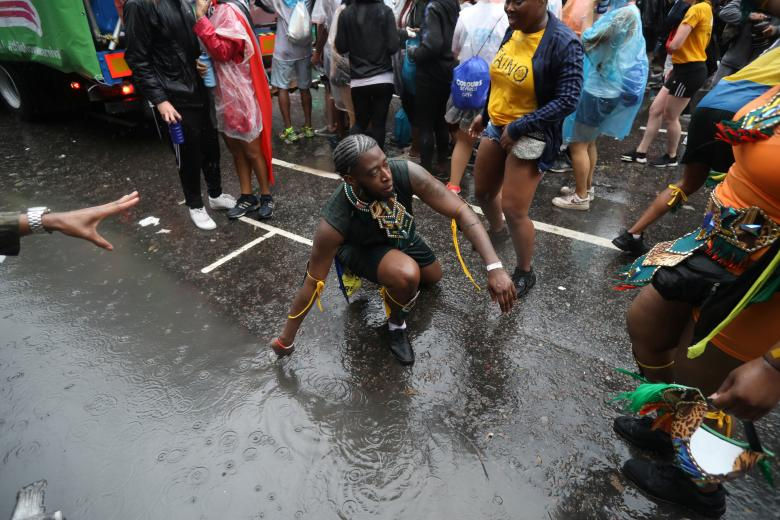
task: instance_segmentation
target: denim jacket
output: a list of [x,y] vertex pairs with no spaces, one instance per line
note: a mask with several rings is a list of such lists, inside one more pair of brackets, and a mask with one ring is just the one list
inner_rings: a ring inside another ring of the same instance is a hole
[[[542,132],[546,143],[545,149],[539,160],[539,167],[543,170],[552,164],[559,150],[562,140],[562,123],[566,116],[575,111],[578,103],[583,82],[583,49],[581,43],[574,32],[552,14],[548,13],[549,19],[543,36],[532,58],[535,94],[537,99],[537,109],[507,125],[507,131],[514,141],[531,132]],[[490,92],[483,111],[483,123],[487,125],[489,118],[488,109]],[[514,31],[510,26],[505,34],[501,46],[509,41]]]

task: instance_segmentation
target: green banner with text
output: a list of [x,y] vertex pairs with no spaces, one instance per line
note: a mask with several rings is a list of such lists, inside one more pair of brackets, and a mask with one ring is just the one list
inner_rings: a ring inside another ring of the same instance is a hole
[[82,0],[0,0],[0,60],[43,63],[63,72],[76,72],[92,78],[103,78]]

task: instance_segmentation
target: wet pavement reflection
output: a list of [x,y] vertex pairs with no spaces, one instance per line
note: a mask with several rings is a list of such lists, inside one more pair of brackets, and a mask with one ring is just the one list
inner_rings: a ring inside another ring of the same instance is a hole
[[[171,155],[149,127],[125,128],[87,118],[23,125],[0,113],[0,207],[13,209],[42,204],[63,208],[98,203],[138,187],[144,200],[128,217],[105,223],[105,234],[116,246],[112,254],[60,236],[26,238],[20,258],[6,258],[0,268],[0,518],[11,514],[17,489],[40,478],[48,479],[47,506],[73,519],[258,518],[476,518],[480,519],[681,518],[681,511],[649,501],[624,479],[618,468],[635,453],[615,437],[610,426],[619,409],[609,399],[631,385],[613,367],[632,368],[623,316],[632,295],[611,290],[611,274],[627,260],[601,246],[538,232],[536,266],[540,282],[510,317],[501,317],[484,293],[476,293],[459,271],[445,220],[418,206],[419,228],[443,262],[444,281],[423,293],[409,322],[418,360],[411,369],[398,366],[384,348],[384,314],[374,286],[368,285],[347,306],[331,274],[323,299],[325,312],[312,312],[300,332],[295,355],[277,362],[265,345],[281,327],[292,293],[299,286],[309,247],[276,235],[205,276],[200,269],[264,233],[260,229],[219,216],[215,233],[196,232],[178,201],[180,193]],[[653,172],[617,162],[621,144],[606,143],[596,180],[598,199],[589,213],[576,215],[551,208],[549,201],[568,176],[547,175],[532,209],[534,219],[611,239],[676,172]],[[322,203],[336,185],[335,181],[279,167],[274,226],[310,238]],[[778,518],[779,497],[755,475],[729,486],[727,518]],[[274,148],[284,161],[330,170],[328,141]],[[655,238],[670,238],[693,225],[703,205],[704,193],[690,199],[692,207],[651,230]],[[769,447],[777,440],[780,422],[776,412],[758,426]],[[222,163],[226,190],[235,193],[237,183],[226,151]],[[148,215],[162,219],[159,227],[141,228],[136,223]],[[464,247],[467,263],[477,266],[478,256]],[[473,191],[468,180],[464,194],[468,199]]]

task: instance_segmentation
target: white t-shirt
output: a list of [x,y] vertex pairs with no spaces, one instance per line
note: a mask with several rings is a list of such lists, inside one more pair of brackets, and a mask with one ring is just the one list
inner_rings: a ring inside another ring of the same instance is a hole
[[[274,10],[277,15],[277,23],[275,37],[273,58],[286,61],[296,61],[311,56],[313,43],[311,39],[305,45],[296,45],[289,41],[287,37],[287,27],[295,4],[291,2],[292,7],[288,6],[284,0],[262,0],[264,5]],[[307,8],[311,13],[313,0],[304,0]]]
[[503,3],[494,2],[483,0],[467,8],[461,10],[453,35],[452,44],[452,51],[461,63],[469,59],[479,51],[479,55],[489,64],[497,52],[508,26],[508,22]]

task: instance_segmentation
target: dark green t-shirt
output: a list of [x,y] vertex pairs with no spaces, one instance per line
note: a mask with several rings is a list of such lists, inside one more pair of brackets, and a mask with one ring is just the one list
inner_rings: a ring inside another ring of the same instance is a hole
[[[401,240],[389,238],[384,230],[380,229],[377,223],[369,213],[361,211],[354,207],[347,198],[342,183],[330,197],[321,212],[321,216],[344,237],[345,243],[363,246],[368,246],[382,244],[389,244],[395,247],[402,248]],[[413,215],[412,202],[413,193],[409,177],[407,160],[392,160],[388,162],[392,174],[394,188],[397,199],[405,208],[409,215]],[[412,221],[408,239],[402,241],[407,242],[415,237],[416,223]]]

